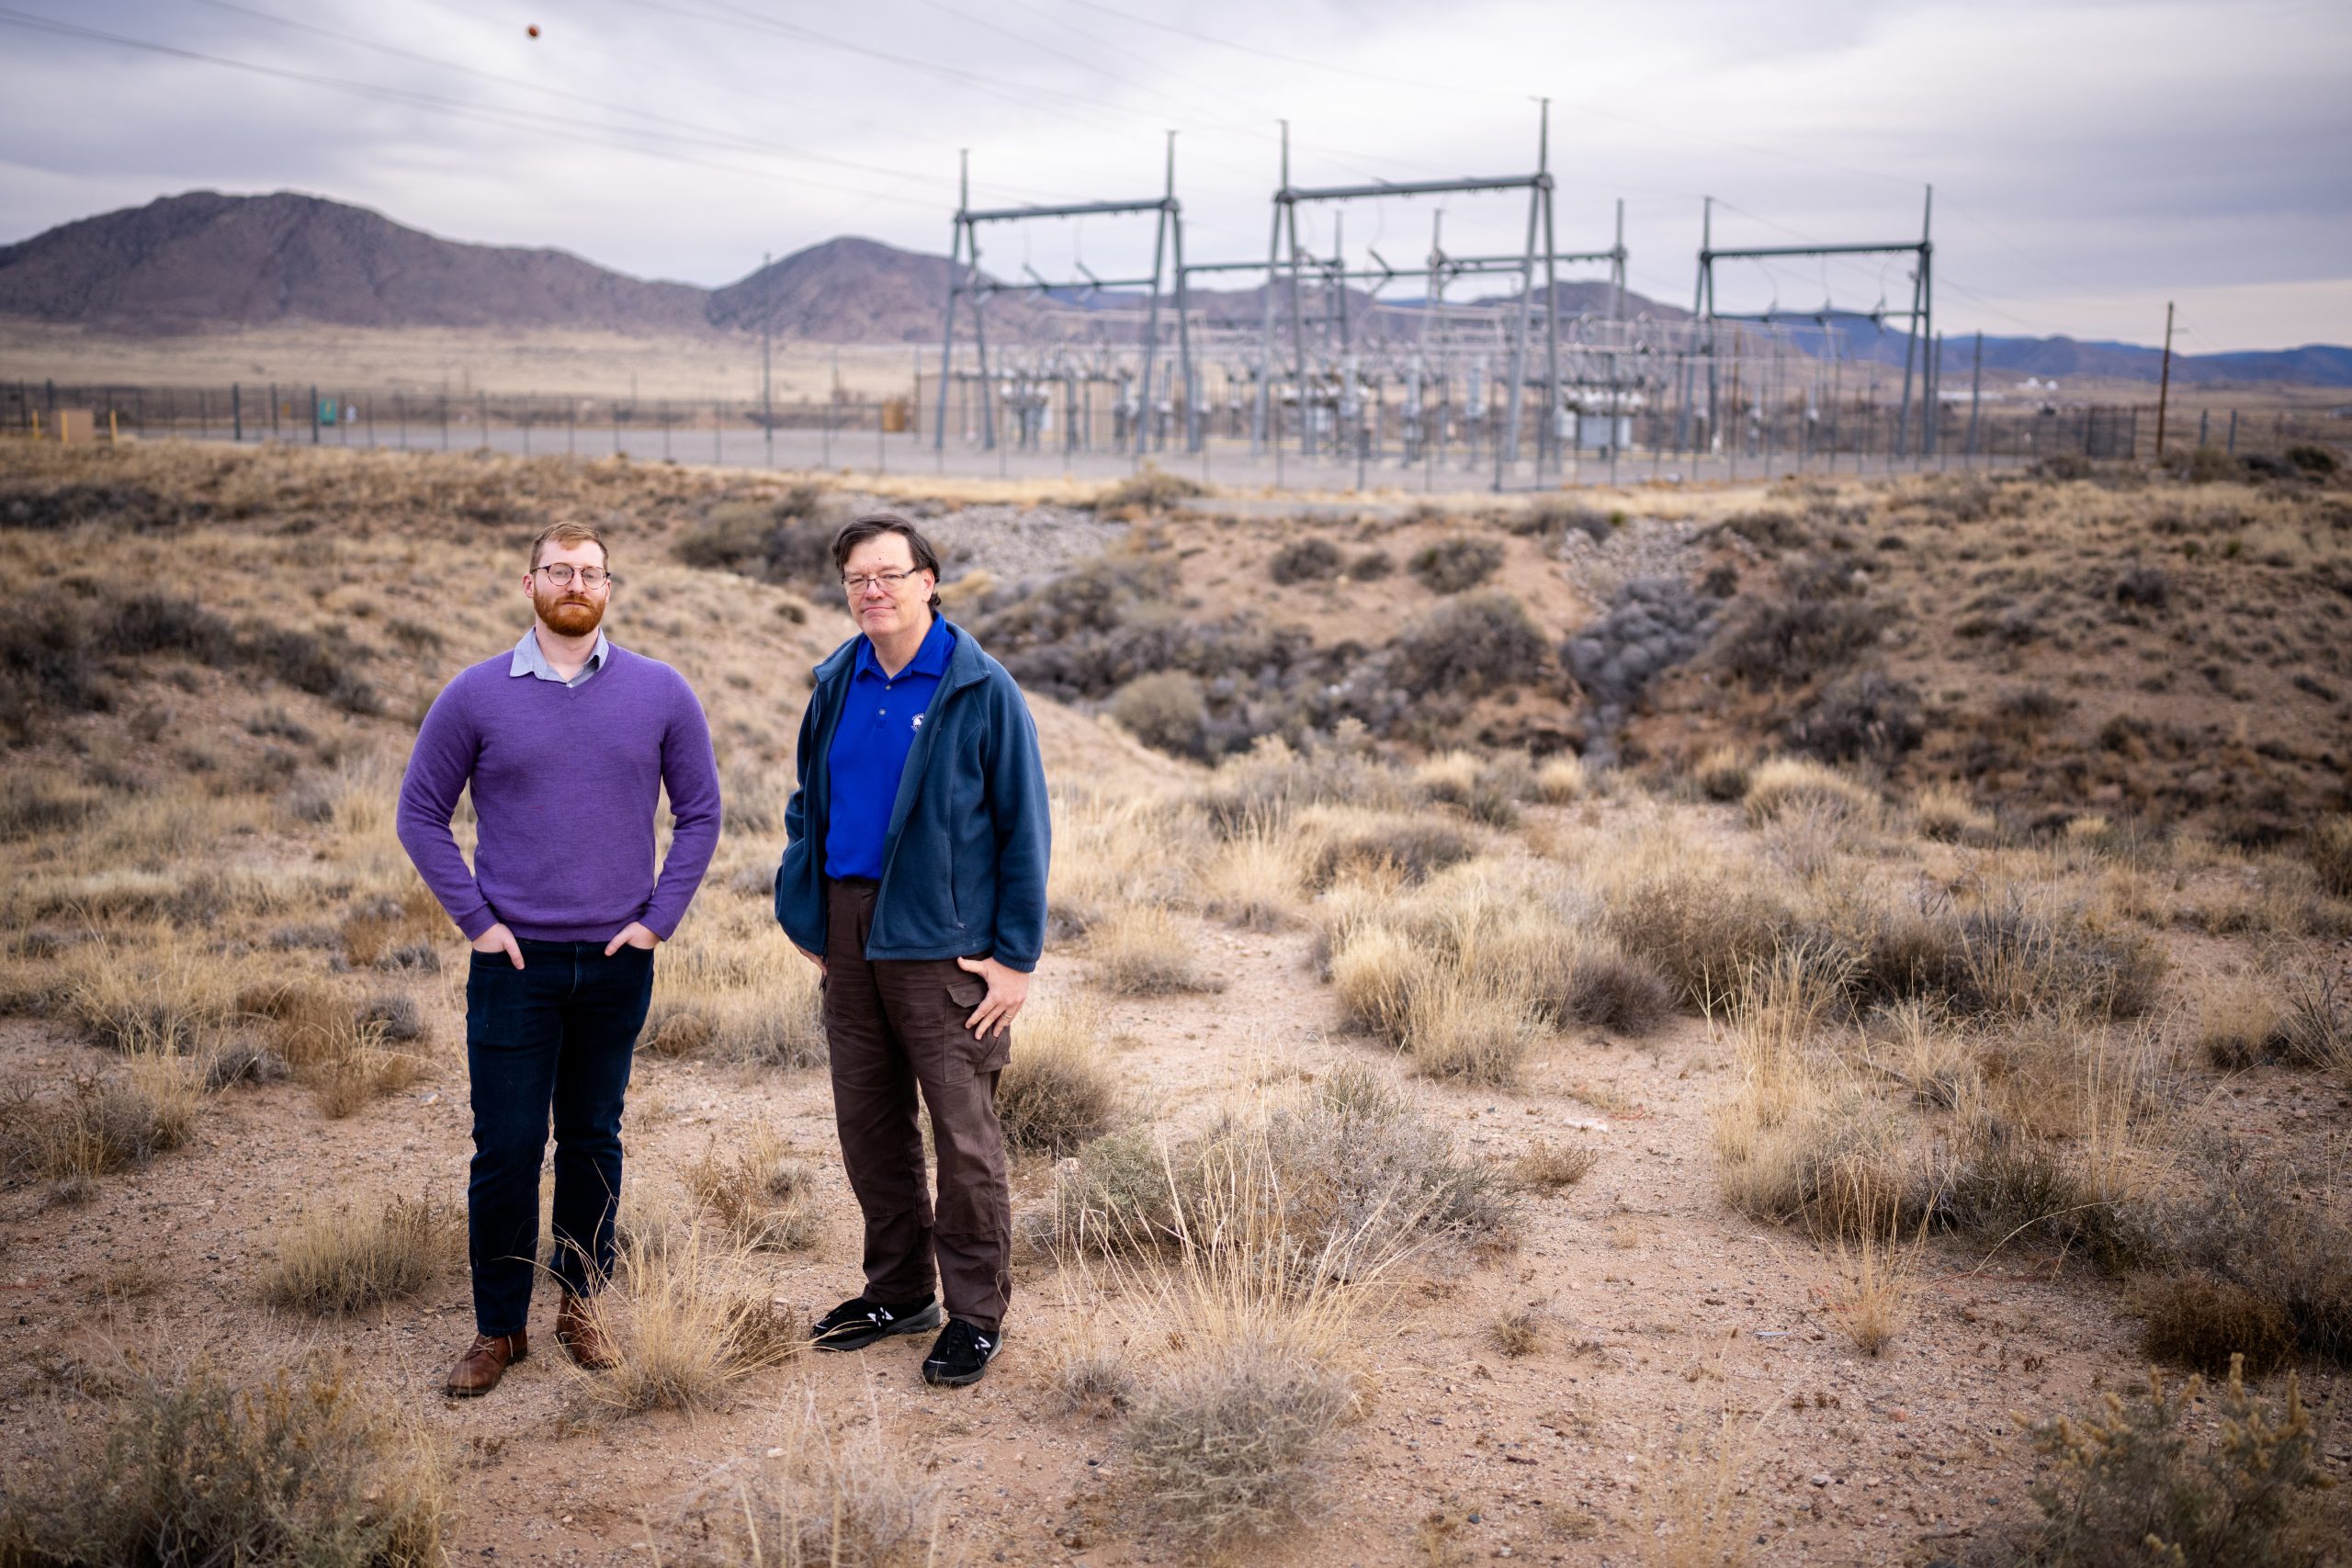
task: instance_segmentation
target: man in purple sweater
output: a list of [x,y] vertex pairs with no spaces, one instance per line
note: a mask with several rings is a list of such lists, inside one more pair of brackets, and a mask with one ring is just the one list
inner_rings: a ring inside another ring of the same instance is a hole
[[[720,833],[720,791],[707,725],[695,693],[673,668],[611,645],[599,626],[614,589],[606,548],[594,529],[562,523],[539,535],[523,584],[536,621],[513,650],[465,670],[446,687],[424,718],[399,796],[397,832],[425,882],[471,944],[466,1026],[475,1144],[468,1195],[469,1256],[478,1333],[446,1383],[453,1397],[486,1393],[527,1349],[526,1317],[537,1258],[539,1174],[552,1117],[554,1135],[553,1269],[561,1292],[556,1338],[583,1366],[609,1365],[612,1353],[586,1303],[609,1274],[622,1164],[620,1121],[634,1045],[650,1004],[654,948],[674,931],[707,869]],[[470,871],[449,829],[457,799],[469,785],[480,831]],[[656,809],[666,787],[676,827],[669,853],[656,878]]]

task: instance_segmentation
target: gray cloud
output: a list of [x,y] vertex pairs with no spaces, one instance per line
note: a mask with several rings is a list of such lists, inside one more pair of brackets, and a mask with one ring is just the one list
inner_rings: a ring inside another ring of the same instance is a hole
[[[1609,11],[1519,0],[1474,0],[1437,12],[1396,0],[1149,7],[1144,0],[886,0],[852,9],[775,0],[376,1],[8,0],[10,9],[283,72],[365,85],[368,94],[8,27],[0,59],[0,236],[22,237],[55,222],[189,187],[314,190],[454,238],[560,246],[638,274],[723,283],[779,252],[841,231],[944,250],[958,148],[971,148],[977,201],[1151,193],[1172,127],[1194,259],[1262,255],[1280,114],[1292,118],[1301,182],[1520,170],[1533,158],[1535,94],[1552,96],[1563,244],[1604,243],[1611,199],[1625,196],[1635,286],[1687,305],[1702,193],[1720,197],[1719,242],[1905,236],[1917,229],[1920,184],[1935,181],[1942,324],[2149,340],[2174,296],[2206,349],[2352,339],[2352,178],[2338,152],[2352,138],[2352,17],[2281,0],[2218,7],[2127,0],[2009,3],[1681,0]],[[1135,266],[1149,239],[1142,225],[1094,221],[990,236],[1001,265]],[[1883,270],[1874,263],[1726,276],[1762,299],[1871,303]],[[1393,201],[1349,211],[1346,243],[1398,258],[1426,248],[1433,203]],[[1444,218],[1453,248],[1515,245],[1524,209],[1501,198],[1454,198]],[[287,20],[447,63],[363,48]]]

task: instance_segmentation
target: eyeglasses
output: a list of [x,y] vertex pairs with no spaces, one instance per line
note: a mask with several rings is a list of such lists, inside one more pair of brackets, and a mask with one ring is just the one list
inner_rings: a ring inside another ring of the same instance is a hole
[[920,568],[905,570],[888,571],[869,575],[844,576],[842,585],[848,593],[853,596],[861,594],[873,585],[879,584],[894,595],[908,580],[919,573]]
[[599,568],[591,566],[576,568],[565,563],[555,563],[535,567],[533,572],[544,572],[552,585],[559,587],[571,586],[576,575],[582,588],[593,590],[617,580],[610,572]]

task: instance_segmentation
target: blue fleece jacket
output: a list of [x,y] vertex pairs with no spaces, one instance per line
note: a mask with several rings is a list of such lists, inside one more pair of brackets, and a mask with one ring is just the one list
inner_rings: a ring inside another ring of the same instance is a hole
[[[900,775],[888,827],[882,874],[866,955],[871,960],[991,956],[1020,972],[1033,970],[1043,952],[1050,833],[1046,786],[1035,724],[1013,678],[959,626],[949,660]],[[787,840],[774,890],[776,918],[790,940],[807,953],[824,953],[827,929],[824,863],[831,786],[827,757],[850,690],[862,635],[844,643],[814,669],[815,684],[797,740],[797,785],[785,813]]]

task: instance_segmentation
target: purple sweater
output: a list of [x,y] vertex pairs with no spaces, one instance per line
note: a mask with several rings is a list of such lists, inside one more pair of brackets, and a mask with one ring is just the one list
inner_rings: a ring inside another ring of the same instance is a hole
[[[398,798],[397,834],[431,891],[470,942],[502,920],[519,939],[605,942],[635,919],[666,941],[679,924],[709,863],[720,833],[721,807],[717,767],[704,712],[685,680],[668,665],[614,647],[605,667],[579,687],[510,673],[508,652],[463,671],[443,690],[424,720]],[[476,866],[469,871],[448,827],[458,795],[470,784],[479,828]],[[676,826],[670,852],[656,881],[656,808],[666,786]]]

